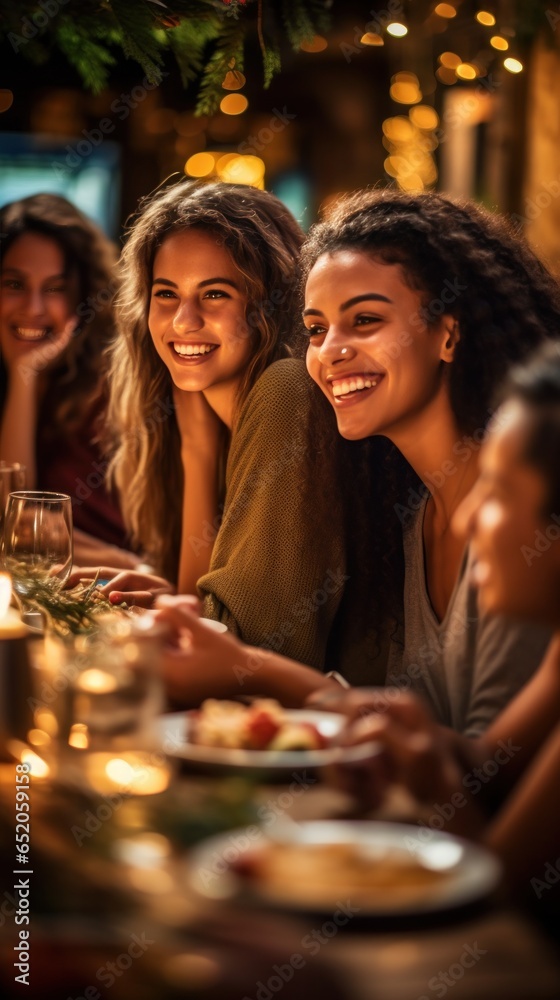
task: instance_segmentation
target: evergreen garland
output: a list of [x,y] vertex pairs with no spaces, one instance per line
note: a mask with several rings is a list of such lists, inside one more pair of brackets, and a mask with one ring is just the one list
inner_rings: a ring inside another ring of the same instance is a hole
[[0,0],[0,41],[39,65],[45,62],[53,49],[59,49],[79,74],[85,86],[94,93],[99,93],[108,85],[111,67],[117,64],[120,52],[139,64],[150,83],[159,83],[166,50],[171,50],[177,62],[184,87],[200,78],[197,114],[213,114],[223,96],[222,81],[229,68],[242,69],[245,40],[250,32],[258,35],[263,57],[263,83],[266,88],[281,65],[281,43],[283,34],[295,50],[316,34],[325,32],[329,25],[328,9],[333,0],[154,0],[20,0]]

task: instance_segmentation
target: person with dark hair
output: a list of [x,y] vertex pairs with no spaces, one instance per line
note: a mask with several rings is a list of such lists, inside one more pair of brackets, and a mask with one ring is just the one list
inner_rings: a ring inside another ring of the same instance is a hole
[[[560,297],[558,285],[520,238],[509,230],[506,222],[478,207],[439,195],[414,196],[388,190],[360,193],[343,199],[310,233],[303,250],[303,273],[306,283],[304,319],[309,340],[306,366],[334,410],[340,434],[349,441],[382,437],[385,456],[374,492],[384,506],[384,516],[373,503],[377,525],[383,525],[368,559],[378,570],[378,586],[386,595],[403,593],[403,630],[392,637],[385,683],[423,693],[441,723],[470,734],[482,731],[536,669],[549,638],[547,630],[481,614],[470,578],[471,552],[449,528],[453,514],[477,478],[480,443],[492,409],[493,395],[507,365],[525,358],[540,341],[560,333]],[[383,548],[397,550],[402,538],[404,553],[404,588],[394,566],[382,560]]]
[[[332,529],[322,537],[309,532],[300,487],[306,474],[303,430],[310,386],[303,359],[298,314],[298,255],[304,234],[286,207],[269,192],[238,184],[182,181],[145,199],[129,231],[122,257],[122,287],[118,298],[119,335],[111,351],[109,424],[115,443],[110,469],[120,492],[125,520],[134,540],[158,571],[181,591],[202,594],[205,614],[252,643],[279,650],[319,669],[324,667],[331,624],[338,607],[345,577],[345,560],[340,519],[332,508]],[[136,602],[151,602],[154,588],[150,576],[114,575],[104,592]],[[329,481],[327,472],[314,486],[318,494]]]
[[[354,565],[367,562],[376,593],[368,612],[380,634],[389,626],[390,642],[387,672],[370,680],[419,692],[430,702],[439,722],[470,735],[483,731],[536,670],[551,635],[547,627],[514,622],[482,611],[471,579],[472,551],[450,529],[451,518],[477,478],[480,444],[493,407],[492,398],[507,366],[528,356],[537,344],[560,333],[560,286],[505,221],[476,206],[436,194],[412,195],[389,190],[363,192],[342,199],[310,233],[302,249],[308,370],[335,416],[341,436],[356,449],[364,448],[364,475],[356,481],[354,517],[345,524]],[[197,628],[208,671],[225,691],[234,653],[236,667],[251,659],[252,652],[222,645],[223,657],[212,674],[210,644],[217,658],[221,642],[206,640]],[[307,481],[317,482],[327,450],[320,436],[324,422],[310,415]],[[320,534],[329,523],[330,492],[324,490],[313,506],[309,532]],[[250,683],[265,683],[264,671]],[[196,641],[190,657],[195,670]],[[178,682],[172,661],[169,672]]]
[[0,232],[2,236],[0,323],[0,457],[7,462],[20,462],[26,467],[27,487],[68,493],[72,496],[75,552],[77,559],[108,561],[117,566],[134,567],[140,558],[125,549],[127,539],[117,500],[105,486],[106,463],[101,446],[102,420],[105,410],[104,353],[114,334],[113,300],[116,287],[116,252],[99,228],[62,196],[40,193],[4,206],[0,211]]
[[[344,740],[350,743],[374,739],[385,745],[384,766],[380,768],[373,759],[358,772],[339,771],[338,780],[372,804],[381,798],[387,779],[404,784],[422,805],[436,810],[438,828],[483,840],[500,855],[511,884],[540,911],[560,913],[560,880],[557,869],[560,822],[557,789],[560,761],[560,559],[560,343],[545,344],[526,364],[515,368],[508,379],[500,407],[491,425],[480,455],[480,477],[455,514],[453,527],[460,537],[470,536],[472,553],[471,577],[485,613],[541,624],[553,631],[553,638],[537,673],[483,734],[474,740],[440,729],[423,702],[409,693],[381,691],[351,692],[344,705],[351,718]],[[454,808],[436,808],[454,802]]]

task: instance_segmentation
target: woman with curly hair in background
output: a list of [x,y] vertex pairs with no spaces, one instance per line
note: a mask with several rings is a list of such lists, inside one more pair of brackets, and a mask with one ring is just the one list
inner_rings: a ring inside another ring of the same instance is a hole
[[72,496],[75,556],[81,560],[109,561],[120,567],[134,567],[140,559],[125,549],[126,536],[117,501],[105,487],[106,462],[99,441],[106,400],[104,377],[104,353],[114,334],[113,298],[116,286],[116,251],[98,227],[62,196],[39,193],[4,206],[0,211],[2,246],[0,321],[0,457],[7,463],[20,462],[26,467],[27,488],[66,492]]

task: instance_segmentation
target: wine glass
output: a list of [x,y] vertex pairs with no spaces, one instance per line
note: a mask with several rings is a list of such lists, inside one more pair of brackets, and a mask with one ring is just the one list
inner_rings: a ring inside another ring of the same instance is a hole
[[36,587],[46,583],[54,591],[60,588],[68,578],[72,567],[72,509],[70,496],[62,493],[35,491],[19,491],[9,494],[4,525],[4,547],[3,560],[5,567],[11,574],[15,592],[24,599],[32,597]]

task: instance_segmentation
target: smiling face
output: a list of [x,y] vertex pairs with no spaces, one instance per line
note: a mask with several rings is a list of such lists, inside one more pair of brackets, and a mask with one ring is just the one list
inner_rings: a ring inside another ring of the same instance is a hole
[[420,415],[430,409],[439,397],[448,395],[444,361],[451,360],[453,351],[445,348],[454,321],[444,316],[436,327],[427,328],[420,316],[422,297],[406,283],[400,266],[381,263],[360,251],[343,250],[321,256],[312,269],[307,282],[304,320],[309,336],[307,370],[334,407],[339,430],[343,437],[354,440],[382,433],[398,443],[400,438],[410,432]]
[[480,455],[480,478],[456,512],[452,527],[458,534],[470,535],[474,557],[473,580],[478,589],[485,610],[558,626],[560,582],[560,510],[555,520],[542,512],[546,507],[547,485],[543,475],[524,458],[525,445],[531,432],[531,414],[525,405],[515,399],[502,407],[497,414]]
[[3,255],[2,266],[0,313],[1,337],[4,344],[7,337],[31,343],[60,334],[75,310],[78,299],[78,286],[77,275],[67,275],[63,251],[55,241],[44,235],[32,232],[27,232],[18,237]]
[[183,391],[210,391],[214,388],[234,394],[251,355],[251,344],[246,319],[247,298],[243,279],[228,251],[218,243],[216,237],[206,232],[192,229],[169,236],[155,255],[148,325],[156,351],[168,369],[175,385]]

